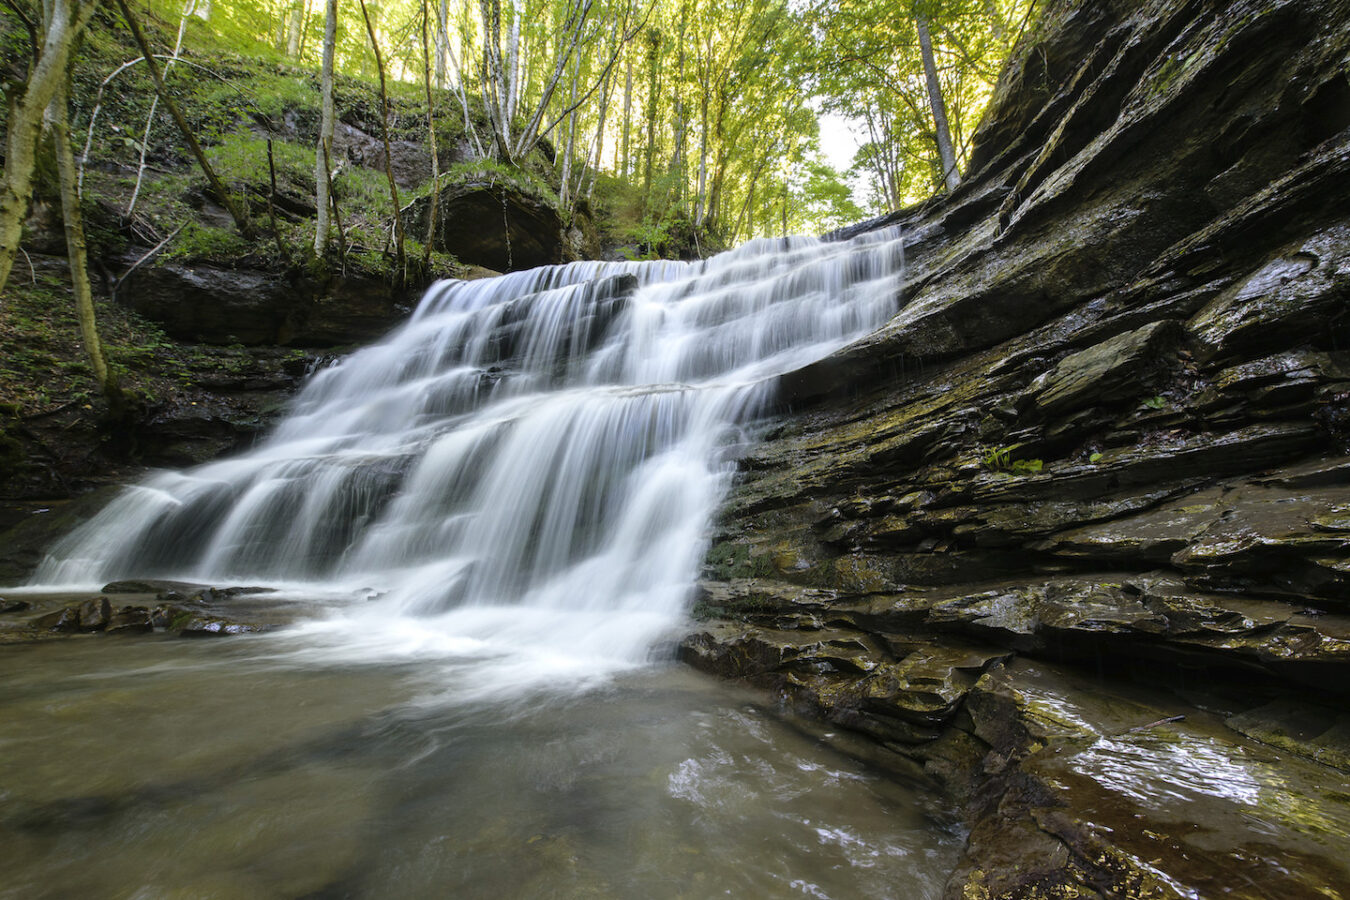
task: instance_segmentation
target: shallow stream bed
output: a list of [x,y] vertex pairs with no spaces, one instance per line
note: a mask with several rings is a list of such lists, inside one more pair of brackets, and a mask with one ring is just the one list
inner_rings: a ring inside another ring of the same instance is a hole
[[584,690],[537,688],[505,698],[467,689],[476,669],[393,662],[346,664],[327,660],[303,631],[220,640],[93,637],[3,647],[0,659],[0,897],[251,897],[654,897],[936,897],[959,852],[962,836],[929,814],[934,802],[781,721],[761,698],[674,665],[639,667]]

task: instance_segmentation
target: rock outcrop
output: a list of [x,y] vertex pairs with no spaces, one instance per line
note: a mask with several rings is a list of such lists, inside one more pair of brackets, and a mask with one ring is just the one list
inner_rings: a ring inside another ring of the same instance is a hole
[[[554,201],[538,190],[508,179],[487,178],[447,184],[439,193],[433,247],[453,254],[462,262],[500,272],[511,271],[599,256],[598,238],[584,211],[579,209],[568,226]],[[416,198],[403,212],[404,226],[412,234],[425,235],[431,208],[430,195]]]
[[[170,262],[135,270],[129,277],[121,293],[124,304],[159,325],[175,339],[219,345],[329,347],[374,341],[409,314],[425,284],[416,284],[401,288],[392,286],[386,277],[354,275],[314,279],[298,271],[278,271],[195,262]],[[125,266],[134,261],[134,257],[122,261]]]
[[793,705],[879,740],[896,768],[932,780],[963,808],[971,831],[965,860],[947,888],[950,897],[1335,896],[1349,884],[1350,808],[1334,787],[1345,781],[1350,735],[1342,708],[1350,683],[1350,191],[1350,4],[1338,1],[1052,3],[1004,75],[962,187],[939,201],[870,224],[900,224],[910,235],[901,313],[874,335],[782,380],[791,411],[750,456],[718,523],[698,610],[708,623],[684,641],[683,657],[700,668],[773,686]]

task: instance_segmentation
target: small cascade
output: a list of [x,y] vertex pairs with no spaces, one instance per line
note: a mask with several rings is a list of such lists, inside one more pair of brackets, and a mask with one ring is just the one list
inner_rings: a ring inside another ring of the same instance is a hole
[[[301,590],[376,592],[384,612],[429,621],[456,613],[461,631],[481,619],[483,634],[520,620],[523,607],[545,629],[553,617],[590,617],[587,634],[600,654],[639,658],[655,633],[683,614],[707,539],[708,524],[731,479],[736,455],[772,402],[776,376],[805,365],[878,327],[895,313],[904,256],[901,235],[891,228],[840,243],[804,238],[758,240],[703,262],[584,262],[520,272],[475,282],[446,281],[430,289],[409,321],[382,341],[314,374],[276,430],[249,453],[190,469],[156,474],[135,486],[58,545],[34,577],[34,584],[87,586],[130,577],[160,577],[216,584],[278,584]],[[627,615],[647,624],[629,629],[617,624]]]

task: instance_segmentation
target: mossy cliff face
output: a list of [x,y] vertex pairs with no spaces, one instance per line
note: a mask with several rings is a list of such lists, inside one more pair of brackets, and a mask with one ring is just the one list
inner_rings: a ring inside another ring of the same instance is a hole
[[1350,770],[1350,587],[1350,79],[1350,4],[1343,2],[1054,3],[1004,78],[963,186],[938,203],[888,216],[911,234],[902,311],[881,331],[782,381],[791,411],[749,458],[718,522],[698,609],[710,619],[682,645],[693,665],[776,687],[790,704],[877,739],[895,768],[937,781],[964,810],[971,832],[966,859],[949,884],[950,897],[1337,896],[1350,882],[1350,806],[1338,789]]

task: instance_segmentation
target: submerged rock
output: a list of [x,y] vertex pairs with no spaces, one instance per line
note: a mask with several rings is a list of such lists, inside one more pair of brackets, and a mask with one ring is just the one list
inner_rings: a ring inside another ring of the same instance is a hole
[[[73,600],[65,594],[38,595],[13,617],[0,623],[0,643],[14,643],[73,635],[108,634],[130,635],[156,633],[182,637],[223,636],[266,632],[286,624],[291,618],[285,607],[264,600],[273,588],[231,587],[217,589],[179,582],[155,581],[112,582],[101,595]],[[117,599],[134,598],[138,604],[115,603],[107,594]]]

